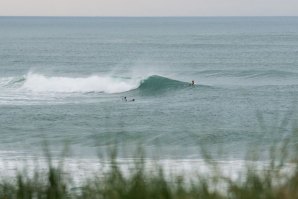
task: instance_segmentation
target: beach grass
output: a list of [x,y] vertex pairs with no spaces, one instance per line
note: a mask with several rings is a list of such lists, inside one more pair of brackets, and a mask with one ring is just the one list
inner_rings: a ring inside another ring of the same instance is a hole
[[26,170],[16,173],[15,177],[0,178],[0,199],[92,199],[201,199],[293,199],[298,198],[298,165],[296,149],[292,150],[295,145],[289,143],[289,139],[285,139],[282,143],[268,150],[270,154],[268,164],[264,165],[260,168],[256,168],[256,155],[254,160],[249,160],[241,173],[235,178],[225,175],[221,171],[220,166],[212,161],[210,156],[205,156],[206,165],[209,165],[211,174],[206,175],[201,171],[197,171],[191,178],[178,174],[165,175],[166,172],[162,166],[146,167],[145,153],[141,152],[135,159],[133,168],[128,173],[124,171],[119,164],[117,156],[117,150],[111,150],[109,157],[108,169],[100,170],[90,177],[81,181],[79,187],[74,187],[72,179],[77,173],[69,173],[62,167],[63,161],[55,167],[50,157],[48,160],[48,166],[47,170],[42,172],[37,169],[29,175]]

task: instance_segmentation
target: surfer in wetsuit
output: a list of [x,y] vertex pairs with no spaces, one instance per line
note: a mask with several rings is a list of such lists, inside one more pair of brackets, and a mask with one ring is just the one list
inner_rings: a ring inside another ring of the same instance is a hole
[[190,85],[190,86],[194,86],[195,84],[194,80],[193,79]]
[[[128,101],[128,100],[126,96],[125,96],[121,99],[126,102]],[[129,100],[129,102],[134,102],[135,101],[134,97],[133,99]]]

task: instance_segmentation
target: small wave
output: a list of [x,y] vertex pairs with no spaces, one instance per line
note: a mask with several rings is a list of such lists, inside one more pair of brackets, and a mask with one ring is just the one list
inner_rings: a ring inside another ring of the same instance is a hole
[[6,87],[11,80],[13,78],[1,78],[0,81],[0,87]]
[[88,77],[50,77],[43,75],[39,74],[29,73],[26,77],[22,86],[23,89],[29,90],[35,92],[57,92],[68,93],[81,92],[85,93],[92,92],[115,93],[119,93],[124,92],[135,89],[139,86],[139,81],[132,79],[125,79],[116,77],[104,76],[93,75]]
[[283,71],[277,70],[206,70],[204,71],[198,72],[208,77],[229,77],[252,78],[279,78],[294,77],[298,77],[298,74],[294,72]]
[[17,87],[22,84],[25,80],[25,78],[23,77],[3,77],[5,78],[0,78],[0,87],[1,87],[9,88],[14,87],[12,88]]

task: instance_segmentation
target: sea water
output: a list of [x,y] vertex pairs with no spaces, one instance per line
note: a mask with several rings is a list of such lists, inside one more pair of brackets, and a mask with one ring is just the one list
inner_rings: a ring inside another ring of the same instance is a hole
[[[43,154],[46,142],[52,154],[60,153],[67,145],[71,154],[77,159],[96,159],[98,152],[116,146],[120,157],[133,158],[138,147],[144,147],[148,158],[157,156],[163,159],[182,159],[199,158],[201,147],[213,152],[220,151],[221,155],[214,158],[242,160],[248,148],[257,146],[268,147],[287,138],[296,139],[292,132],[298,117],[296,109],[298,89],[298,17],[193,17],[147,18],[95,17],[0,17],[0,148],[2,160],[8,157],[16,160]],[[189,85],[193,79],[196,85]]]

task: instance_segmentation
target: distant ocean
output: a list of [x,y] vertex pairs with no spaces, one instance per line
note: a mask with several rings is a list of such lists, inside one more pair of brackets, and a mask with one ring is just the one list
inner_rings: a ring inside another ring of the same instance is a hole
[[[0,155],[2,159],[8,158],[31,157],[42,155],[46,140],[53,154],[59,154],[65,145],[69,146],[70,153],[77,159],[96,159],[98,151],[117,146],[120,157],[133,157],[138,146],[144,147],[149,158],[157,155],[163,159],[188,159],[199,158],[200,145],[215,153],[219,150],[225,159],[243,159],[247,149],[256,146],[268,147],[290,136],[298,116],[296,109],[298,92],[298,17],[171,17],[167,18],[71,17],[0,17]],[[191,80],[195,80],[195,86],[190,86]],[[122,100],[126,96],[128,101]]]

